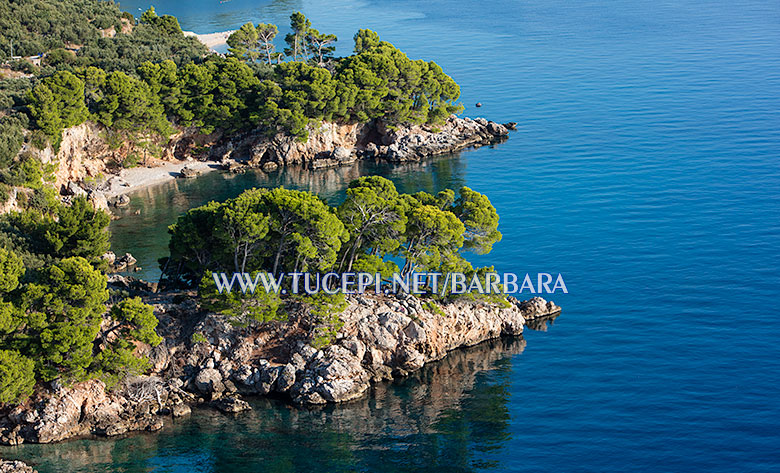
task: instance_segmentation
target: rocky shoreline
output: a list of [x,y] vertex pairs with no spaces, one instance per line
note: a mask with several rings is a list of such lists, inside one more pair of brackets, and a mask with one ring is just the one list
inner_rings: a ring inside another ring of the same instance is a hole
[[[504,140],[516,123],[501,124],[481,118],[462,118],[452,115],[440,126],[389,127],[380,120],[353,124],[322,123],[308,126],[309,137],[304,143],[282,132],[270,137],[266,131],[260,129],[230,137],[219,132],[206,135],[194,129],[182,129],[164,143],[159,143],[160,157],[154,157],[132,140],[125,140],[118,146],[110,139],[111,134],[100,125],[89,122],[65,130],[60,148],[56,153],[50,146],[43,150],[24,149],[20,152],[32,152],[44,163],[55,165],[54,184],[65,200],[85,194],[96,207],[105,209],[130,204],[126,194],[149,185],[181,177],[192,177],[215,168],[238,172],[252,168],[270,172],[288,166],[301,166],[312,170],[351,164],[359,160],[381,160],[398,163],[419,161],[428,157]],[[14,188],[8,201],[0,207],[0,213],[16,209],[17,195],[29,191],[22,188]]]
[[251,408],[241,397],[271,395],[286,398],[292,403],[310,406],[350,401],[365,396],[373,383],[409,375],[429,362],[442,359],[448,352],[503,336],[519,336],[527,322],[558,314],[561,308],[538,297],[521,302],[509,297],[508,307],[485,301],[458,300],[437,306],[408,295],[348,295],[348,306],[340,315],[343,324],[330,345],[318,349],[311,343],[318,328],[316,320],[304,306],[295,311],[287,321],[244,327],[234,325],[224,316],[200,311],[192,298],[180,303],[181,295],[157,294],[153,301],[160,323],[158,331],[165,341],[147,353],[154,369],[150,375],[128,379],[122,385],[108,390],[102,381],[92,380],[69,387],[56,384],[39,390],[26,404],[0,414],[0,444],[49,443],[87,435],[113,436],[135,431],[156,431],[163,427],[165,418],[189,415],[191,405],[209,405],[224,412],[233,413]]
[[0,473],[36,473],[38,472],[24,462],[18,461],[4,460],[0,459]]

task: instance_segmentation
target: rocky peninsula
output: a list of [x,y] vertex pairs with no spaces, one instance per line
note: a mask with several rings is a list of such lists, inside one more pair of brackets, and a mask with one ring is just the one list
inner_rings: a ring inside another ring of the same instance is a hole
[[558,314],[561,308],[538,297],[522,302],[510,297],[508,306],[488,301],[460,299],[437,306],[410,295],[349,295],[347,308],[339,315],[343,323],[330,346],[317,348],[311,344],[317,327],[314,316],[303,307],[285,321],[239,327],[224,316],[201,310],[194,300],[181,294],[146,294],[160,321],[158,330],[164,342],[147,352],[154,368],[148,376],[134,377],[110,389],[99,379],[64,387],[56,382],[41,388],[25,404],[0,413],[0,444],[11,445],[26,443],[49,443],[86,435],[114,436],[133,431],[155,431],[162,428],[166,418],[189,415],[191,405],[207,404],[224,412],[234,413],[251,408],[242,396],[281,396],[298,405],[317,405],[350,401],[366,395],[374,383],[408,375],[429,362],[440,360],[451,351],[500,337],[521,335],[527,322]]
[[[124,168],[116,163],[126,163],[130,157],[146,156],[142,144],[130,141],[117,146],[108,139],[107,130],[101,125],[89,122],[65,130],[58,152],[49,146],[42,150],[31,148],[22,151],[35,154],[43,163],[54,166],[54,185],[66,199],[70,196],[87,195],[96,207],[105,209],[128,201],[120,196],[144,187],[180,177],[191,177],[218,168],[235,172],[253,168],[269,172],[285,167],[301,166],[312,170],[351,164],[358,160],[383,160],[396,163],[420,161],[431,156],[450,153],[469,147],[485,145],[505,139],[510,130],[515,129],[516,123],[501,124],[481,118],[462,118],[452,115],[441,126],[419,125],[391,128],[380,120],[351,124],[322,123],[309,126],[309,138],[303,142],[288,134],[280,132],[271,137],[262,129],[231,135],[220,132],[205,135],[194,128],[182,129],[160,146],[160,158],[146,157],[136,167]],[[9,200],[0,209],[0,213],[16,209],[18,193],[26,192],[20,188],[14,190]]]

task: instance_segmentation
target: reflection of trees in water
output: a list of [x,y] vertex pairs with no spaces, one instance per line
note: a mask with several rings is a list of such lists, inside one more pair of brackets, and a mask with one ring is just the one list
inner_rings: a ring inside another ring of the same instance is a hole
[[284,186],[291,189],[306,190],[319,195],[331,204],[338,204],[343,198],[345,189],[351,181],[361,176],[377,174],[393,180],[401,192],[413,193],[422,190],[435,193],[445,188],[458,189],[465,184],[465,161],[458,155],[436,158],[417,163],[392,164],[363,161],[347,166],[318,170],[309,170],[302,167],[289,167],[269,174],[254,170],[236,174],[217,172],[208,173],[196,179],[179,179],[141,189],[133,193],[129,207],[115,209],[114,213],[121,218],[111,222],[112,246],[117,253],[131,252],[138,260],[144,271],[136,276],[155,280],[159,275],[157,259],[167,256],[169,236],[167,229],[183,212],[211,201],[222,201],[235,197],[248,188]]
[[367,397],[344,405],[308,409],[295,407],[282,401],[262,398],[252,401],[254,410],[234,416],[227,416],[208,409],[196,409],[190,418],[170,422],[162,432],[154,434],[136,434],[120,439],[81,440],[52,445],[26,445],[9,450],[4,456],[33,461],[41,473],[82,471],[145,472],[157,469],[164,471],[252,472],[259,471],[469,471],[501,466],[483,459],[503,446],[509,438],[509,387],[512,371],[512,355],[521,353],[526,345],[522,338],[497,340],[450,353],[445,359],[427,366],[408,378],[376,385]]

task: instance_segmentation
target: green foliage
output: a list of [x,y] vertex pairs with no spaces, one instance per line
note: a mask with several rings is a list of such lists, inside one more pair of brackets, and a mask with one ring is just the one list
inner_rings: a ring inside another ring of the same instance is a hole
[[103,261],[101,257],[110,247],[107,229],[110,218],[108,214],[101,210],[96,210],[85,197],[77,197],[73,201],[71,206],[59,206],[56,210],[56,218],[44,218],[43,238],[48,245],[45,253],[64,258],[75,256],[83,257],[92,264],[99,267]]
[[306,18],[304,14],[300,12],[294,12],[290,17],[291,22],[290,25],[292,32],[286,35],[285,40],[289,47],[284,50],[285,55],[292,58],[293,61],[298,61],[299,56],[305,59],[309,56],[304,39],[311,25],[310,20]]
[[[287,315],[279,310],[282,305],[281,297],[273,291],[266,291],[262,284],[255,291],[244,293],[237,290],[219,293],[211,272],[206,272],[199,286],[199,297],[202,306],[208,310],[218,312],[229,317],[237,326],[246,326],[252,323],[263,323],[278,320],[286,320]],[[271,274],[265,273],[261,275],[253,273],[248,275],[253,281],[260,277],[272,278]]]
[[21,402],[32,394],[35,382],[34,369],[34,362],[28,358],[16,351],[10,350],[0,350],[0,405],[18,402]]
[[298,297],[300,301],[309,308],[310,314],[313,315],[316,325],[314,332],[314,338],[311,344],[315,349],[322,349],[330,345],[334,342],[339,331],[343,327],[344,323],[338,315],[346,309],[347,303],[344,294],[340,292],[331,295],[323,292],[320,292],[316,294]]
[[100,36],[100,30],[119,25],[120,12],[116,3],[90,0],[27,0],[0,2],[0,59],[9,58],[13,47],[13,55],[26,57],[40,54],[69,45],[81,45],[97,40]]
[[[379,176],[361,177],[350,184],[346,192],[347,198],[338,208],[337,213],[351,237],[343,250],[340,267],[349,272],[359,257],[364,256],[358,265],[362,270],[373,268],[377,272],[387,272],[387,268],[381,263],[381,257],[396,250],[400,244],[400,238],[406,229],[405,201],[401,199],[393,183]],[[374,256],[373,261],[367,257]]]
[[354,53],[358,54],[370,50],[379,46],[381,41],[379,35],[374,31],[367,29],[360,29],[355,35],[353,39],[355,44]]
[[[281,62],[283,54],[277,53],[273,42],[278,32],[276,25],[247,23],[228,38],[231,57],[209,56],[206,48],[193,37],[185,37],[175,17],[157,15],[153,8],[148,9],[129,33],[121,28],[128,16],[120,17],[115,6],[98,12],[88,0],[77,2],[84,6],[82,16],[69,6],[61,11],[84,30],[70,37],[79,38],[77,54],[66,48],[68,41],[38,42],[48,52],[45,68],[34,73],[44,77],[20,100],[6,95],[0,83],[0,108],[8,109],[4,116],[19,115],[26,106],[34,128],[29,140],[42,148],[47,140],[57,149],[64,129],[92,119],[131,136],[164,139],[173,131],[171,124],[199,127],[206,134],[218,129],[234,132],[260,127],[271,136],[281,131],[306,141],[310,123],[322,121],[353,122],[380,118],[389,126],[408,124],[434,124],[443,122],[450,113],[458,112],[459,86],[434,63],[411,59],[370,30],[360,30],[355,36],[355,55],[334,60],[336,35],[320,33],[300,11],[291,14],[291,32],[285,39],[289,47],[284,52],[293,61]],[[5,125],[0,121],[0,170],[4,170],[23,143],[25,123]],[[10,29],[25,30],[33,22],[36,30],[61,31],[53,23],[47,28],[24,15],[17,19],[8,19]],[[104,35],[94,28],[98,22],[114,29],[116,35]],[[47,7],[64,3],[57,0],[36,0]]]
[[10,186],[22,186],[34,189],[40,189],[43,183],[43,173],[41,164],[39,160],[28,153],[25,153],[10,162],[8,167],[4,169],[0,169],[0,181]]
[[13,189],[7,184],[0,182],[0,205],[7,203],[10,199],[12,194],[11,193]]
[[208,339],[202,334],[198,332],[196,332],[191,335],[191,343],[196,344],[203,343],[207,343]]
[[502,236],[498,229],[499,216],[487,197],[464,186],[460,191],[460,196],[453,209],[454,213],[463,221],[465,228],[465,248],[480,254],[490,253],[493,244],[501,240]]
[[[154,331],[157,321],[151,308],[137,299],[120,300],[108,314],[113,323],[103,324],[109,294],[106,288],[106,277],[100,268],[105,264],[100,257],[108,248],[107,226],[110,219],[105,212],[94,210],[84,197],[74,199],[70,207],[59,204],[47,191],[53,192],[49,187],[34,192],[29,210],[0,216],[0,351],[13,351],[34,365],[20,379],[33,379],[28,383],[19,385],[19,398],[29,395],[29,386],[37,379],[46,381],[59,378],[70,382],[97,376],[103,377],[108,382],[114,382],[127,375],[139,373],[148,367],[148,363],[134,354],[136,343],[157,344],[161,341]],[[36,199],[42,200],[44,204],[34,204]],[[127,297],[114,293],[113,298]],[[25,366],[22,359],[20,369]]]
[[4,294],[8,294],[17,288],[19,281],[25,270],[22,259],[14,253],[4,248],[0,247],[0,301]]
[[157,95],[152,93],[148,84],[143,81],[129,76],[122,72],[113,72],[107,75],[103,89],[103,97],[97,105],[96,115],[97,121],[110,128],[142,132],[151,132],[166,136],[172,131],[164,113],[164,108]]
[[63,68],[71,65],[76,62],[76,56],[74,53],[63,48],[57,48],[52,50],[48,53],[44,59],[44,62],[49,65],[59,68]]
[[317,65],[324,65],[326,59],[332,58],[332,55],[335,50],[335,43],[338,41],[336,35],[332,34],[321,34],[317,29],[310,28],[306,35],[306,40],[309,50],[311,50],[317,60]]
[[91,369],[105,379],[111,386],[126,376],[142,374],[150,367],[147,359],[139,357],[134,354],[137,342],[155,346],[160,344],[162,340],[155,332],[158,321],[153,312],[153,308],[136,297],[124,300],[113,306],[109,313],[114,325],[102,332],[100,338],[106,343],[106,347],[97,355]]
[[279,61],[281,55],[275,52],[275,48],[273,41],[278,33],[278,29],[276,25],[262,23],[255,26],[251,23],[246,23],[241,28],[230,35],[227,41],[229,47],[228,50],[232,55],[240,59],[250,61],[256,61],[261,58],[269,65]]
[[353,100],[348,101],[347,112],[350,119],[363,120],[382,117],[390,124],[415,123],[441,123],[452,113],[459,112],[463,108],[455,103],[460,94],[460,88],[435,62],[413,61],[389,43],[379,40],[379,36],[368,30],[361,30],[355,37],[355,55],[342,59],[336,71],[336,76],[343,89],[341,94],[350,97],[354,96]]
[[40,82],[31,92],[28,96],[30,113],[36,124],[51,140],[56,149],[61,139],[61,134],[63,129],[80,124],[88,118],[88,111],[84,99],[85,90],[83,81],[73,74],[67,71],[60,71]]
[[489,252],[499,238],[497,213],[486,196],[464,187],[456,200],[454,191],[447,189],[434,196],[423,191],[415,194],[399,194],[391,181],[378,176],[358,178],[348,186],[346,200],[334,210],[317,197],[309,193],[278,188],[272,190],[252,189],[222,204],[213,202],[187,212],[170,229],[170,258],[165,261],[164,277],[170,281],[188,284],[198,283],[205,270],[245,272],[264,271],[274,274],[304,271],[377,272],[386,277],[399,270],[394,261],[384,258],[399,257],[405,260],[400,272],[407,275],[415,271],[470,272],[474,268],[461,256],[461,251]]
[[187,212],[169,230],[172,236],[170,241],[171,257],[166,263],[166,275],[173,280],[186,282],[207,269],[216,269],[249,272],[263,270],[276,274],[282,271],[326,270],[334,264],[343,241],[348,237],[343,224],[323,201],[310,193],[277,188],[272,190],[252,189],[222,204],[211,203]]
[[269,257],[273,259],[272,273],[277,275],[283,266],[296,271],[325,270],[331,267],[335,261],[342,242],[346,240],[347,234],[343,224],[320,198],[311,193],[277,188],[264,195],[265,207],[270,218],[269,239],[271,243]]
[[402,249],[401,253],[407,261],[402,269],[402,274],[409,274],[414,271],[438,270],[450,258],[457,258],[456,253],[464,243],[463,234],[465,230],[463,223],[452,213],[430,205],[423,205],[417,204],[407,214],[408,220],[405,245]]
[[446,316],[446,315],[439,305],[432,301],[425,301],[422,303],[422,307],[426,310],[432,313],[439,315],[443,317]]
[[200,62],[208,53],[208,49],[194,37],[188,37],[177,31],[172,21],[166,21],[161,24],[151,24],[143,23],[136,25],[131,34],[117,34],[114,38],[104,37],[88,43],[78,51],[76,64],[80,66],[93,66],[108,71],[120,71],[133,76],[138,66],[147,61],[155,63],[170,60],[180,66],[195,62]]
[[255,27],[252,23],[246,23],[228,37],[227,41],[229,53],[237,58],[251,61],[255,61],[259,56],[259,50],[258,33]]
[[105,275],[96,270],[83,258],[71,257],[45,268],[39,281],[26,285],[21,300],[23,330],[17,330],[14,335],[27,353],[34,355],[39,373],[45,381],[61,376],[76,380],[86,379],[93,357],[93,342],[99,331],[101,318],[108,296]]
[[148,25],[156,29],[161,34],[167,36],[177,36],[182,35],[182,31],[178,21],[176,18],[170,15],[157,16],[153,6],[146,11],[142,15],[139,22],[143,25]]
[[211,202],[202,206],[190,210],[179,217],[176,223],[170,226],[168,231],[171,236],[169,243],[170,258],[166,262],[163,275],[177,281],[182,281],[190,285],[198,283],[201,276],[206,269],[210,267],[215,268],[220,261],[224,262],[225,258],[218,243],[221,232],[221,203]]
[[153,346],[157,346],[162,340],[155,331],[158,321],[153,312],[153,307],[142,302],[140,298],[136,297],[124,300],[113,306],[110,312],[111,318],[117,322],[116,328],[121,331],[122,339],[126,340],[131,339]]

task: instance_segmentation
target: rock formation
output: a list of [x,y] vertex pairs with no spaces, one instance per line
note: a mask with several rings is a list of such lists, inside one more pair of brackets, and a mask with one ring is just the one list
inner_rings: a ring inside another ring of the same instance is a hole
[[[407,127],[389,127],[379,119],[365,123],[339,124],[325,122],[308,126],[309,138],[304,142],[282,132],[272,136],[260,129],[232,136],[226,136],[218,132],[206,135],[194,128],[182,129],[165,142],[157,143],[161,150],[159,159],[151,156],[134,141],[91,121],[65,130],[59,149],[55,152],[50,146],[43,150],[24,149],[20,152],[34,152],[44,163],[56,165],[54,186],[67,199],[85,194],[95,206],[107,210],[109,205],[124,206],[130,202],[125,196],[118,196],[128,185],[117,173],[125,166],[142,164],[155,165],[167,161],[194,158],[221,162],[226,170],[237,171],[250,166],[269,172],[287,166],[303,166],[313,169],[341,166],[362,159],[374,159],[395,162],[419,161],[425,158],[503,139],[514,124],[503,125],[483,119],[460,118],[452,115],[441,125],[418,125]],[[24,189],[16,188],[6,203],[0,206],[0,213],[16,209],[16,194]],[[181,170],[181,177],[197,177],[198,170],[186,167]]]
[[155,431],[163,427],[163,416],[178,417],[189,414],[189,403],[207,403],[223,412],[234,413],[251,408],[240,396],[276,394],[288,397],[293,403],[311,405],[344,402],[362,397],[374,382],[410,374],[429,362],[441,359],[450,351],[499,337],[520,335],[526,321],[560,313],[559,307],[538,297],[522,303],[510,297],[508,307],[482,301],[455,300],[430,311],[416,296],[363,294],[347,296],[348,306],[340,315],[343,325],[328,346],[318,349],[312,344],[319,324],[303,306],[292,314],[288,321],[244,327],[234,325],[223,315],[199,312],[193,299],[174,304],[173,297],[157,296],[155,307],[164,341],[147,353],[154,369],[152,375],[125,380],[123,385],[109,391],[101,380],[93,380],[67,387],[54,383],[48,392],[40,392],[26,404],[0,414],[0,443],[13,446],[25,442],[47,443],[89,434],[112,436],[139,430]]
[[37,471],[23,462],[19,461],[14,461],[4,460],[0,459],[0,473],[37,473]]

